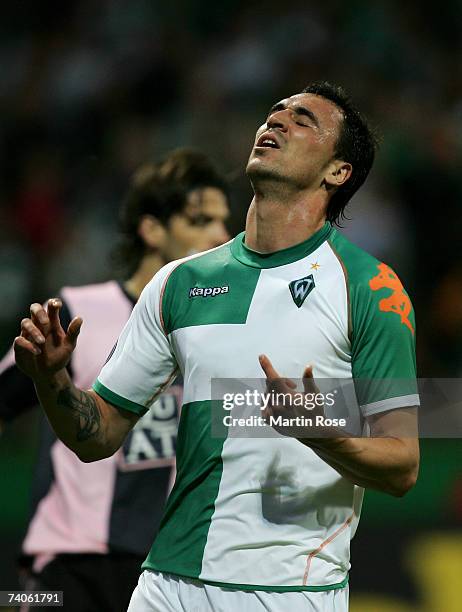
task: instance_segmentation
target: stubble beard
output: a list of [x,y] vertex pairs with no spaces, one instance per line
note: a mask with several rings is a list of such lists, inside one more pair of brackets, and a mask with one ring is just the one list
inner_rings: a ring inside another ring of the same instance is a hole
[[265,191],[273,185],[277,189],[281,189],[281,184],[285,183],[287,179],[280,170],[269,164],[253,164],[251,159],[246,168],[246,173],[252,185],[254,192]]
[[294,179],[284,174],[282,170],[269,164],[252,164],[250,160],[246,168],[246,173],[251,183],[254,193],[263,196],[272,196],[281,199],[289,197],[296,191],[303,189],[304,185],[300,184]]

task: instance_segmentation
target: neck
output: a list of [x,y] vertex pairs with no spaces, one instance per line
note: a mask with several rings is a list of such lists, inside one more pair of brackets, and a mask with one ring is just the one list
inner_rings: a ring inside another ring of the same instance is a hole
[[136,299],[138,299],[143,289],[152,278],[155,273],[166,263],[164,259],[157,253],[149,253],[144,256],[135,272],[128,280],[124,282],[124,288],[130,295]]
[[257,192],[252,201],[247,214],[245,242],[248,247],[260,253],[270,253],[296,245],[306,240],[324,226],[326,219],[326,199],[321,193],[309,194],[305,192],[283,199],[260,194]]

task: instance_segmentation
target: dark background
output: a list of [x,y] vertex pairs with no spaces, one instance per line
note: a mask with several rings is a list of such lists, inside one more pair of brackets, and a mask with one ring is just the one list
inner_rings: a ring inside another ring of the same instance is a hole
[[[75,285],[107,279],[112,275],[108,254],[117,237],[115,212],[132,170],[149,157],[157,158],[176,145],[193,145],[212,155],[232,181],[232,233],[242,230],[251,192],[243,171],[255,133],[273,102],[299,91],[312,79],[327,79],[343,85],[381,133],[381,149],[371,176],[351,204],[344,230],[354,241],[395,268],[412,297],[416,309],[419,376],[459,377],[462,371],[462,258],[461,254],[462,190],[460,175],[462,156],[462,1],[434,3],[362,0],[316,2],[221,2],[133,0],[26,1],[1,4],[0,13],[0,353],[7,350],[30,301],[42,301],[66,284]],[[402,500],[367,492],[360,529],[353,543],[352,612],[451,611],[461,607],[451,589],[453,572],[462,573],[462,482],[460,472],[462,448],[459,440],[422,441],[422,470],[418,486]],[[36,417],[26,416],[5,429],[0,442],[0,589],[15,587],[14,559],[25,524],[36,439]]]

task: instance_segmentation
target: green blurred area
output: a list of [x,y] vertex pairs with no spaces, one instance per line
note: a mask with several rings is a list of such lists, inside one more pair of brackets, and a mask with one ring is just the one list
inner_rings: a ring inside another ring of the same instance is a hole
[[394,525],[402,527],[410,525],[418,527],[447,527],[451,522],[454,526],[462,514],[462,508],[457,508],[456,492],[458,483],[462,483],[462,441],[458,439],[425,439],[420,441],[421,453],[421,459],[419,479],[415,487],[402,499],[397,499],[385,494],[370,490],[366,491],[361,522],[373,527],[383,527],[385,521],[390,525]]
[[38,431],[39,411],[38,409],[19,418],[13,423],[6,426],[0,439],[0,491],[2,491],[2,503],[0,507],[0,530],[22,530],[28,515],[29,497],[34,465],[38,443]]
[[38,409],[18,418],[12,423],[5,426],[0,437],[0,551],[0,590],[18,588],[16,566],[16,559],[20,551],[20,546],[29,515],[30,495],[34,466],[38,443],[38,426],[40,413]]

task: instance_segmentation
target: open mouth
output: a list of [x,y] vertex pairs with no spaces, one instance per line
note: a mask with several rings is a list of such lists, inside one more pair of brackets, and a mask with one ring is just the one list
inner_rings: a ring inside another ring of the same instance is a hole
[[264,148],[268,148],[279,149],[280,147],[277,141],[274,137],[268,135],[263,134],[258,140],[256,144],[257,147]]

